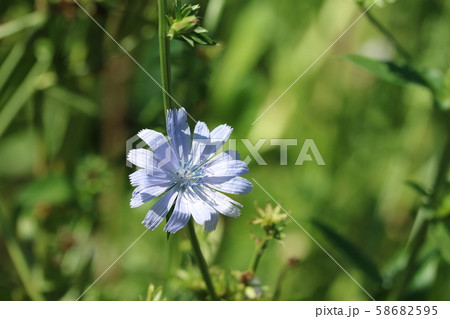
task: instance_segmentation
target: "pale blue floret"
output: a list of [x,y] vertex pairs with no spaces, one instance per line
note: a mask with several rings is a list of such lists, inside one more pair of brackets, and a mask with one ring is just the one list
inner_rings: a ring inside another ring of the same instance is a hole
[[248,167],[245,162],[241,161],[237,152],[229,150],[216,155],[217,150],[226,142],[232,132],[232,128],[226,125],[221,125],[210,132],[205,123],[199,121],[195,126],[192,139],[185,109],[169,109],[167,116],[167,131],[169,142],[162,133],[147,129],[141,131],[137,135],[147,143],[151,150],[141,149],[131,150],[128,155],[128,160],[135,165],[142,168],[130,175],[131,186],[137,186],[133,193],[130,206],[137,207],[157,197],[162,195],[148,212],[143,222],[146,227],[153,230],[160,224],[173,207],[173,212],[164,229],[168,232],[174,233],[185,226],[191,217],[199,224],[204,226],[205,231],[212,231],[216,228],[219,218],[219,213],[227,216],[237,218],[240,214],[242,205],[222,193],[239,194],[247,194],[252,190],[252,183],[238,175],[248,174]]

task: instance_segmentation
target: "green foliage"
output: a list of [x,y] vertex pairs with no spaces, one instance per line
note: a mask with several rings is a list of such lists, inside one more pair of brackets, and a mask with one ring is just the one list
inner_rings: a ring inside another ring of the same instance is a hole
[[441,204],[437,207],[436,216],[438,218],[448,218],[446,217],[450,216],[450,195],[448,192],[447,194],[443,199]]
[[260,225],[264,233],[264,237],[280,240],[283,238],[283,231],[286,225],[287,214],[281,212],[281,209],[279,205],[272,207],[271,203],[267,202],[263,210],[255,201],[255,207],[259,215],[250,223],[256,225]]
[[313,223],[324,235],[330,242],[332,242],[334,247],[339,250],[347,257],[350,262],[366,275],[377,283],[381,283],[382,279],[380,274],[375,263],[369,255],[368,255],[351,242],[328,226],[318,220],[314,220]]
[[36,180],[31,183],[19,193],[17,200],[25,207],[32,207],[40,204],[53,205],[57,205],[68,201],[72,196],[72,190],[66,178],[60,175],[50,175],[45,177],[42,179]]
[[[395,3],[397,1],[395,0],[377,0],[376,3],[378,6],[383,7],[386,5]],[[357,4],[361,4],[367,6],[371,5],[375,3],[375,0],[351,0],[353,1],[357,3]]]
[[46,15],[40,12],[34,12],[16,19],[0,25],[0,39],[13,35],[20,32],[25,31],[28,29],[34,29],[39,27],[43,25],[46,20]]
[[[178,41],[171,41],[172,95],[197,119],[213,127],[224,122],[234,127],[233,135],[243,159],[250,154],[238,140],[248,138],[254,145],[259,138],[313,138],[328,165],[279,166],[279,150],[268,142],[259,151],[268,165],[259,167],[250,155],[250,173],[313,235],[322,234],[321,242],[343,265],[378,301],[388,298],[408,260],[404,254],[417,205],[430,204],[437,162],[444,140],[442,126],[435,125],[435,119],[444,120],[449,108],[449,1],[398,1],[384,10],[375,5],[371,10],[411,53],[414,63],[399,60],[382,36],[364,17],[287,92],[255,125],[250,125],[362,12],[353,1],[338,0],[228,1],[201,1],[202,8],[171,17],[183,22],[171,31],[188,44],[212,43],[204,30],[208,29],[221,46],[196,46],[195,51]],[[134,210],[129,208],[130,192],[127,175],[133,171],[125,166],[125,141],[144,127],[164,131],[161,91],[77,5],[69,1],[23,1],[1,1],[0,24],[0,299],[4,300],[75,300],[145,231],[140,223],[150,204]],[[364,294],[293,222],[266,228],[250,224],[254,216],[253,202],[266,203],[268,195],[256,186],[250,195],[239,197],[245,207],[237,220],[220,219],[218,231],[199,237],[219,296],[228,300],[317,300],[368,299]],[[183,231],[167,240],[161,229],[146,233],[81,299],[86,300],[136,300],[140,296],[154,300],[205,300],[208,296]],[[156,1],[78,1],[158,82],[160,78],[158,67]],[[403,298],[419,300],[449,300],[450,274],[448,264],[448,190],[442,188],[427,214],[430,227],[423,238],[425,244],[412,269]],[[248,274],[255,243],[249,237],[250,231],[260,238],[267,233],[283,239],[265,247],[255,274]],[[336,59],[341,54],[370,51],[372,58],[351,55],[346,58],[376,76]],[[294,163],[299,149],[289,146],[288,163]],[[304,221],[321,218],[321,226],[312,227]],[[439,115],[429,116],[432,98]],[[417,193],[403,186],[406,180],[418,181],[410,185]]]
[[420,184],[413,181],[406,181],[406,185],[408,186],[415,191],[420,195],[426,197],[427,197],[430,195],[429,191],[428,191],[421,185]]
[[192,5],[184,4],[180,6],[177,0],[174,7],[174,16],[167,16],[170,27],[168,34],[169,38],[181,40],[187,42],[190,46],[194,47],[194,44],[209,45],[213,45],[217,44],[207,35],[208,30],[200,26],[200,19],[198,16],[198,12],[200,8],[200,5]]
[[450,228],[443,222],[435,222],[430,231],[431,236],[435,244],[438,248],[440,252],[443,259],[449,264],[450,264]]
[[152,284],[150,284],[148,288],[147,296],[146,301],[163,301],[167,299],[163,298],[163,288],[160,286],[159,285],[156,289],[155,286]]
[[361,56],[355,55],[349,55],[344,57],[349,61],[359,66],[364,68],[380,78],[393,84],[405,84],[409,83],[421,85],[426,86],[426,82],[423,78],[422,74],[414,67],[407,63],[400,63],[388,61],[380,61]]
[[415,66],[409,63],[401,63],[389,61],[380,61],[357,55],[349,55],[344,58],[351,62],[371,72],[381,79],[391,83],[399,85],[412,84],[420,85],[430,90],[433,95],[435,106],[439,109],[445,111],[450,110],[450,86],[447,77],[441,72],[434,69]]

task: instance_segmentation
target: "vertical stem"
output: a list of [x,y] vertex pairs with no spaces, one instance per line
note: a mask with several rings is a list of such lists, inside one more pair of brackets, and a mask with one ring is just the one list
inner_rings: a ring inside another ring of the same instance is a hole
[[[408,250],[409,254],[405,269],[403,271],[399,279],[398,283],[394,288],[391,295],[393,300],[399,300],[402,296],[404,290],[414,273],[417,259],[421,248],[425,241],[429,223],[428,217],[424,216],[423,212],[419,210],[414,223],[413,231],[411,235]],[[444,147],[438,166],[432,193],[430,196],[430,203],[433,208],[438,204],[441,186],[444,184],[448,172],[450,168],[450,126],[448,117],[443,116],[444,122],[446,129],[446,141]]]
[[440,188],[446,181],[447,173],[450,168],[450,116],[445,114],[438,114],[442,115],[444,127],[446,128],[446,141],[442,155],[440,160],[434,185],[433,186],[433,192],[431,196],[431,205],[435,205],[438,200]]
[[255,274],[261,258],[263,253],[267,247],[269,242],[269,239],[265,237],[261,241],[257,246],[253,257],[250,264],[249,269],[252,273],[253,274]]
[[[428,216],[425,216],[424,212],[420,209],[417,214],[410,237],[407,248],[408,258],[404,269],[390,294],[392,300],[398,300],[402,297],[404,290],[414,274],[417,258],[426,239],[427,231],[430,223]],[[450,168],[450,117],[444,113],[438,114],[443,120],[446,136],[446,140],[439,163],[438,162],[437,171],[431,195],[429,196],[431,206],[435,208],[439,201],[440,191],[441,187],[445,183],[447,174]],[[399,53],[408,61],[412,59],[410,55],[407,51],[400,43],[371,13],[367,11],[364,5],[360,4],[361,9],[365,12],[368,19],[394,46]]]
[[212,300],[219,300],[217,296],[209,273],[207,264],[201,251],[200,247],[195,231],[192,219],[190,219],[188,223],[188,232],[191,243],[192,248],[196,257],[199,267],[207,288]]
[[[171,108],[171,83],[170,60],[170,41],[167,35],[168,31],[168,24],[166,20],[167,8],[166,0],[158,0],[158,28],[159,50],[161,74],[161,84],[163,91],[163,105],[165,113],[167,114],[167,110]],[[209,272],[207,264],[201,251],[192,220],[188,221],[188,232],[192,247],[208,291],[212,300],[219,300],[215,292]]]
[[284,265],[280,272],[280,273],[277,280],[272,299],[274,301],[280,300],[279,299],[281,292],[282,285],[284,278],[285,278],[289,268],[288,269],[288,265]]
[[424,243],[427,232],[429,222],[419,209],[413,227],[413,233],[411,234],[410,241],[408,247],[408,258],[405,267],[400,275],[397,283],[394,287],[391,293],[391,300],[397,301],[401,300],[404,291],[411,277],[413,276],[417,258],[423,243]]
[[163,91],[163,105],[165,113],[167,113],[167,110],[171,108],[171,103],[170,64],[170,41],[167,36],[168,30],[168,24],[166,18],[167,11],[167,7],[166,0],[158,0],[158,27],[159,49],[160,60],[161,78],[161,84]]
[[366,13],[365,14],[371,23],[387,38],[396,49],[400,55],[401,54],[407,61],[411,60],[411,57],[407,51],[390,32],[387,28],[382,25],[372,14],[371,12],[366,10],[367,8],[362,4],[360,4],[361,10]]
[[34,281],[32,277],[32,273],[27,262],[26,257],[23,252],[19,244],[10,231],[8,227],[8,218],[5,210],[2,203],[0,201],[0,227],[1,233],[3,233],[5,245],[19,277],[26,291],[30,298],[34,301],[40,301],[45,299],[39,290],[36,286]]

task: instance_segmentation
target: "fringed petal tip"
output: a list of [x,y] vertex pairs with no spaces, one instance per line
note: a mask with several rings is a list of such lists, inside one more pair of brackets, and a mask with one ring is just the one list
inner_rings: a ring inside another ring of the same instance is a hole
[[159,223],[150,223],[146,222],[145,218],[141,223],[142,224],[149,230],[154,231],[159,225]]

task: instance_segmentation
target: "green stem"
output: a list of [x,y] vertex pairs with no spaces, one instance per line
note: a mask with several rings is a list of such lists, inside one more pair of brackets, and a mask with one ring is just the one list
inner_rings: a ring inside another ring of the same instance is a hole
[[433,186],[433,192],[431,196],[431,203],[434,207],[436,205],[439,199],[439,192],[441,188],[446,182],[447,177],[447,173],[450,168],[450,116],[445,114],[444,113],[443,119],[444,123],[444,127],[446,127],[446,141],[442,155],[440,160],[434,185]]
[[282,285],[284,278],[285,278],[289,268],[288,265],[284,265],[280,272],[279,276],[278,277],[274,291],[273,298],[271,298],[275,301],[279,300],[279,299],[281,292]]
[[427,232],[429,222],[422,212],[420,210],[417,214],[414,224],[412,232],[407,250],[408,257],[405,268],[403,270],[397,282],[392,291],[390,300],[399,301],[402,297],[405,289],[412,276],[413,276],[416,265],[416,261],[423,243],[424,243]]
[[202,253],[200,247],[195,231],[194,226],[192,219],[190,219],[188,223],[188,232],[192,248],[195,255],[202,275],[206,285],[208,291],[212,300],[219,300],[217,296],[209,273],[208,266]]
[[165,113],[167,113],[167,110],[171,108],[171,87],[170,54],[170,40],[167,35],[168,31],[168,24],[166,19],[167,11],[167,7],[166,0],[158,0],[158,28],[159,50],[160,59],[161,79],[161,84],[163,91],[163,105]]
[[[391,295],[393,300],[398,300],[402,297],[404,290],[414,274],[417,258],[422,247],[425,241],[429,223],[430,225],[429,217],[425,215],[420,209],[416,217],[410,237],[408,248],[408,258],[404,269],[399,279],[397,284],[394,288]],[[446,125],[446,140],[442,154],[438,166],[434,184],[430,198],[430,203],[433,208],[438,204],[441,186],[445,184],[447,173],[450,168],[450,131],[449,118],[444,117],[444,125]]]
[[390,32],[387,28],[382,25],[363,4],[360,4],[361,9],[372,24],[387,38],[396,49],[400,55],[401,54],[404,58],[405,60],[409,61],[412,59],[410,55],[407,51]]
[[266,237],[260,241],[257,246],[254,254],[249,267],[249,271],[253,273],[251,274],[255,274],[261,258],[264,252],[267,247],[269,242],[269,238]]
[[31,271],[27,262],[24,254],[19,244],[10,231],[8,227],[8,222],[6,212],[0,202],[0,221],[1,231],[4,237],[5,245],[12,261],[22,283],[27,293],[32,300],[37,301],[45,300],[41,293],[35,285],[32,276]]
[[[406,265],[394,287],[390,295],[392,300],[399,300],[402,296],[406,287],[414,274],[418,256],[423,245],[426,239],[427,231],[430,223],[429,218],[422,209],[422,206],[417,214],[409,239],[406,253],[408,254]],[[431,207],[436,207],[439,199],[440,190],[446,179],[447,173],[450,167],[450,118],[444,114],[439,114],[444,120],[444,127],[446,127],[446,140],[442,154],[437,169],[435,180],[431,194],[429,198]],[[366,8],[363,4],[360,4],[361,9],[365,12],[368,19],[392,44],[400,55],[408,62],[412,60],[411,56],[395,37],[391,34],[389,30],[380,23]]]

